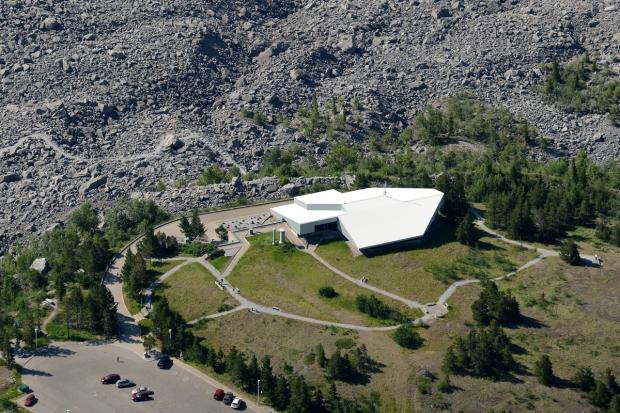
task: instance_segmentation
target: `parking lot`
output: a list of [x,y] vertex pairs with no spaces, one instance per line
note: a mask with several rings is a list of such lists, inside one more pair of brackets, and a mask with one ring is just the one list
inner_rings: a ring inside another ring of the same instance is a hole
[[[116,344],[99,344],[59,343],[39,353],[25,364],[22,373],[22,381],[29,385],[39,400],[31,410],[40,413],[65,413],[68,409],[72,413],[105,413],[116,412],[120,413],[133,412],[189,413],[202,412],[207,413],[232,412],[232,408],[212,399],[215,388],[198,375],[176,364],[169,370],[158,370],[155,361],[145,360],[134,352]],[[102,385],[99,378],[110,373],[118,373],[124,378],[130,378],[139,386],[147,386],[155,392],[151,400],[142,402],[133,402],[130,395],[132,388],[117,389],[115,385]],[[248,407],[245,412],[255,412]],[[17,402],[22,405],[23,397]]]

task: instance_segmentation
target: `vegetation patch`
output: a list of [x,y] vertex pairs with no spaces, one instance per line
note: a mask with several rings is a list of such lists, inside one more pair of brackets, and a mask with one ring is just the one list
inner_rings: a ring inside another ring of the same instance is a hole
[[[332,321],[347,322],[360,324],[377,325],[394,324],[394,321],[378,319],[359,313],[356,304],[356,297],[361,294],[365,294],[366,290],[333,273],[309,255],[297,250],[290,244],[271,246],[271,234],[263,234],[248,238],[252,246],[239,261],[228,278],[231,285],[240,288],[243,295],[256,302],[269,306],[276,306],[286,311],[305,316]],[[390,299],[385,299],[386,304],[402,313],[413,318],[417,314],[400,303]],[[327,285],[339,292],[337,296],[330,298],[321,297],[317,292],[320,288]]]
[[178,312],[185,320],[189,321],[194,320],[203,316],[216,313],[221,304],[231,299],[228,294],[220,290],[215,284],[215,279],[211,273],[199,263],[192,263],[182,267],[174,273],[155,289],[155,300],[165,295],[167,299],[171,309]]

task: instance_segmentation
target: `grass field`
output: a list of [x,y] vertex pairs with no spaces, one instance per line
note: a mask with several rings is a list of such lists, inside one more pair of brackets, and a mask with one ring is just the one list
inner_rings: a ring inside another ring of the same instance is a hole
[[[155,261],[151,260],[147,260],[147,271],[149,279],[153,282],[167,272],[184,262],[183,260]],[[126,294],[125,290],[123,290],[123,298],[128,309],[131,314],[137,314],[141,309],[140,303],[132,299]]]
[[381,255],[353,257],[345,241],[335,241],[319,246],[316,252],[337,268],[356,278],[367,277],[370,284],[423,303],[433,302],[439,297],[451,282],[464,278],[495,277],[509,272],[536,256],[534,252],[510,245],[486,236],[480,237],[480,249],[472,249],[459,243],[454,240],[453,229],[440,220],[434,224],[430,238],[424,245],[407,249],[392,251]]
[[[291,312],[296,314],[325,320],[368,325],[394,324],[393,322],[373,319],[356,310],[355,297],[360,294],[370,295],[369,291],[348,281],[327,269],[309,255],[294,249],[287,252],[271,245],[271,234],[261,234],[248,239],[252,246],[239,261],[228,278],[232,286],[240,288],[242,294],[255,302],[269,306],[278,306],[284,311]],[[419,316],[419,312],[409,309],[403,303],[380,296],[383,301],[412,318]],[[338,294],[335,298],[326,298],[319,296],[318,291],[321,286],[332,286]]]
[[46,327],[46,331],[49,339],[59,341],[93,341],[99,338],[97,335],[88,330],[77,329],[70,326],[69,331],[69,336],[67,336],[67,328],[65,322],[65,315],[61,310],[50,322]]
[[221,256],[214,259],[209,259],[209,261],[218,271],[223,272],[232,258],[233,257],[225,256]]
[[180,268],[171,275],[161,284],[155,290],[155,300],[164,295],[166,296],[171,308],[179,312],[187,322],[206,315],[212,314],[217,312],[220,305],[224,303],[234,304],[233,299],[226,293],[220,290],[214,283],[215,279],[212,274],[199,263],[191,263]]
[[[421,394],[416,385],[416,375],[423,369],[431,370],[438,378],[444,377],[441,368],[444,351],[456,337],[466,334],[473,323],[470,306],[478,296],[481,286],[477,284],[461,287],[448,301],[451,310],[445,318],[419,330],[425,344],[417,350],[405,350],[396,345],[386,332],[355,332],[310,325],[281,318],[240,312],[198,326],[194,331],[211,345],[226,349],[234,345],[246,352],[272,356],[274,367],[287,362],[296,371],[301,371],[311,383],[323,383],[323,373],[307,358],[317,344],[322,343],[329,355],[335,350],[337,339],[348,338],[366,346],[371,357],[383,365],[379,372],[372,374],[366,387],[337,382],[339,393],[349,396],[379,392],[382,400],[381,412],[460,411],[466,412],[511,411],[578,412],[595,410],[582,395],[565,384],[580,366],[590,366],[597,375],[610,366],[620,377],[620,301],[617,297],[620,293],[620,258],[609,255],[602,269],[568,266],[558,258],[548,258],[508,280],[499,283],[500,288],[513,290],[526,317],[522,324],[505,330],[520,350],[514,355],[522,368],[509,380],[490,380],[452,375],[451,381],[455,389],[452,393],[440,393],[434,381],[430,394]],[[547,387],[539,384],[533,374],[534,362],[543,354],[549,354],[554,370],[559,379],[557,387]]]

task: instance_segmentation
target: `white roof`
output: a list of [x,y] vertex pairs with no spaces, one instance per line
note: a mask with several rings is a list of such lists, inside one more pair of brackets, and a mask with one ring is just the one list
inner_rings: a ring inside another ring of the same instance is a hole
[[295,197],[295,203],[271,209],[285,219],[303,224],[337,217],[343,231],[359,249],[372,247],[423,236],[431,223],[443,198],[443,193],[431,188],[369,188],[343,193],[335,190],[331,190]]
[[346,213],[340,209],[317,210],[307,209],[297,204],[292,204],[276,207],[271,209],[272,211],[286,219],[302,224],[319,221],[332,218],[336,218]]

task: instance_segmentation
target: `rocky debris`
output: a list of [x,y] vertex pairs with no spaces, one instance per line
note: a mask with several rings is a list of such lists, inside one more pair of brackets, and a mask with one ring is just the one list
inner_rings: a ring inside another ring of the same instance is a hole
[[88,192],[98,188],[105,184],[107,181],[107,176],[97,176],[99,177],[94,177],[85,182],[80,186],[79,190],[79,194],[83,196],[84,195]]
[[[292,182],[282,187],[272,179],[251,185],[243,181],[202,188],[187,187],[210,165],[256,172],[266,151],[296,143],[311,155],[322,165],[331,141],[307,138],[294,127],[296,114],[316,97],[321,107],[341,100],[356,123],[338,137],[366,145],[368,130],[404,129],[424,106],[450,94],[467,92],[494,106],[502,106],[528,119],[548,143],[548,150],[535,156],[567,157],[583,149],[598,161],[620,160],[620,130],[610,125],[606,116],[566,114],[542,101],[535,91],[554,55],[566,62],[586,51],[613,72],[620,71],[620,18],[614,1],[539,0],[479,1],[450,0],[414,1],[380,0],[232,0],[224,2],[197,0],[145,1],[99,0],[70,2],[5,0],[0,2],[0,172],[0,199],[6,200],[0,211],[0,245],[7,245],[55,222],[86,199],[102,205],[134,193],[162,201],[170,211],[205,204],[217,205],[240,196],[273,199],[298,193],[303,186]],[[243,108],[258,114],[259,123],[239,116]],[[46,135],[50,139],[23,139],[36,133]],[[413,149],[421,154],[427,149],[419,142]],[[167,189],[154,191],[159,182]]]

